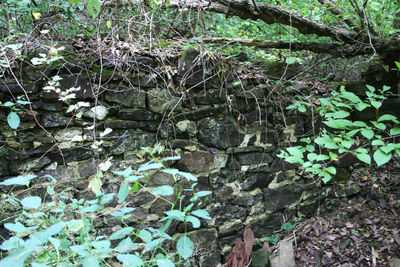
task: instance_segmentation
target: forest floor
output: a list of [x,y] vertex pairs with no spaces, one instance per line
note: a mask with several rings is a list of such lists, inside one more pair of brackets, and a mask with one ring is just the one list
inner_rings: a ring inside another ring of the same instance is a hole
[[356,194],[346,199],[332,197],[326,200],[320,207],[320,215],[311,218],[297,226],[294,231],[285,238],[293,240],[294,252],[296,266],[315,266],[322,267],[339,266],[343,267],[358,266],[389,266],[389,262],[394,266],[400,266],[393,264],[395,258],[400,259],[400,167],[389,166],[383,169],[365,169],[356,173],[354,178],[359,181],[360,191]]

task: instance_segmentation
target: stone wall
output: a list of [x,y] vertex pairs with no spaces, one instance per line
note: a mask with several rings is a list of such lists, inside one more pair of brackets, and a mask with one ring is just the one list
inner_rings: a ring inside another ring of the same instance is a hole
[[[29,96],[33,113],[27,104],[18,113],[22,120],[18,129],[13,130],[7,125],[6,117],[10,109],[3,107],[0,112],[1,125],[0,180],[28,172],[51,175],[58,180],[60,188],[67,185],[75,189],[75,197],[95,198],[87,184],[98,172],[98,164],[108,159],[113,163],[111,170],[121,170],[130,166],[135,167],[147,160],[140,147],[151,147],[159,143],[165,146],[167,153],[181,155],[181,160],[174,163],[174,167],[190,172],[199,178],[198,189],[210,190],[214,193],[204,205],[213,217],[211,221],[202,221],[201,229],[190,232],[196,243],[197,258],[202,266],[211,266],[221,261],[221,255],[226,256],[235,239],[246,227],[250,227],[257,237],[265,237],[280,229],[283,223],[314,214],[319,200],[328,194],[330,187],[317,188],[311,179],[301,177],[289,164],[284,164],[275,156],[283,146],[312,129],[307,117],[291,114],[282,114],[278,103],[267,99],[272,87],[267,78],[241,68],[217,64],[209,57],[195,64],[200,55],[194,51],[189,51],[181,57],[162,60],[148,56],[140,56],[133,59],[129,71],[117,71],[117,63],[109,61],[101,65],[97,60],[85,61],[86,71],[71,64],[33,68],[26,66],[15,73]],[[156,224],[167,205],[151,194],[140,190],[128,196],[129,205],[137,208],[127,223],[140,227],[146,224]],[[47,82],[44,73],[48,77],[59,75],[62,79],[59,87],[63,93],[72,87],[76,87],[75,98],[66,103],[59,100],[61,93],[43,90]],[[0,100],[4,102],[25,94],[22,89],[9,74],[0,86]],[[104,193],[117,192],[122,180],[111,172],[101,177]],[[150,187],[174,183],[170,176],[161,172],[156,172],[144,182]],[[99,232],[109,234],[118,228],[117,222],[111,218],[100,218],[95,222]],[[83,105],[78,111],[67,112],[69,105],[87,101],[90,106]],[[183,225],[176,224],[172,231],[183,232]],[[109,135],[100,135],[107,127],[113,130]],[[170,64],[173,71],[167,73],[165,66]],[[102,140],[98,150],[92,146]]]

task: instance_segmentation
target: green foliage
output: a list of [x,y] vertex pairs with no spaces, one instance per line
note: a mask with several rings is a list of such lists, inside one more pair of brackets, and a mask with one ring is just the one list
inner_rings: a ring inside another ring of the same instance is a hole
[[[207,211],[197,207],[203,202],[199,199],[210,195],[210,191],[201,191],[195,192],[196,182],[189,188],[183,190],[179,184],[180,178],[193,182],[198,179],[191,174],[166,167],[163,162],[180,159],[178,156],[168,157],[159,160],[155,155],[163,150],[160,145],[153,149],[144,148],[152,159],[137,169],[128,168],[124,170],[113,172],[123,178],[118,194],[113,193],[105,194],[98,190],[95,199],[89,200],[72,198],[68,193],[69,189],[56,194],[54,188],[55,179],[49,176],[51,183],[47,188],[47,196],[54,200],[46,203],[41,196],[28,196],[20,200],[11,194],[2,198],[4,202],[11,203],[22,212],[15,215],[14,222],[5,223],[4,227],[14,234],[0,245],[0,249],[6,251],[8,255],[0,261],[0,265],[17,267],[29,264],[33,266],[70,266],[75,265],[90,266],[111,265],[116,264],[106,259],[114,257],[125,266],[174,266],[191,257],[194,251],[194,244],[186,234],[176,240],[176,252],[165,250],[164,245],[166,241],[171,242],[175,240],[167,234],[168,228],[174,220],[192,224],[195,229],[200,227],[200,219],[211,219]],[[151,227],[140,230],[126,224],[126,220],[130,217],[135,208],[126,206],[125,200],[131,189],[131,183],[139,184],[140,189],[148,190],[140,181],[146,178],[148,174],[155,170],[161,170],[171,175],[176,183],[174,187],[166,185],[157,187],[152,190],[153,194],[171,205],[170,210],[164,212],[166,216],[159,221],[163,223],[159,230]],[[120,221],[123,227],[108,237],[93,235],[95,218],[110,209],[110,215]],[[29,186],[32,180],[38,178],[36,175],[26,175],[8,179],[0,183],[1,186]],[[105,207],[116,195],[120,204],[114,207]],[[182,201],[190,192],[192,196],[188,206],[183,206]],[[174,195],[176,200],[167,200],[162,197]],[[139,250],[140,245],[145,245],[141,253],[132,251]],[[120,242],[115,246],[110,245],[113,240]]]
[[[305,172],[318,177],[325,183],[329,182],[336,173],[336,169],[333,163],[340,159],[343,155],[349,153],[353,155],[361,161],[367,164],[371,164],[371,153],[374,153],[372,158],[378,167],[383,165],[391,159],[394,153],[400,156],[400,144],[394,142],[394,139],[400,135],[399,121],[395,116],[387,114],[377,116],[376,120],[367,122],[359,121],[354,121],[349,118],[352,111],[363,111],[368,108],[376,110],[376,114],[379,114],[379,109],[386,98],[383,94],[391,88],[384,86],[382,90],[377,91],[374,87],[367,85],[366,100],[361,99],[353,93],[346,91],[344,87],[340,88],[340,92],[333,92],[330,96],[318,99],[321,105],[316,108],[316,113],[320,115],[323,124],[319,134],[314,138],[301,138],[302,145],[294,146],[282,151],[278,156],[285,159],[287,162],[299,165]],[[295,104],[288,106],[287,109],[295,109],[301,112],[305,112],[306,105],[310,108],[311,104],[305,101],[297,101]]]

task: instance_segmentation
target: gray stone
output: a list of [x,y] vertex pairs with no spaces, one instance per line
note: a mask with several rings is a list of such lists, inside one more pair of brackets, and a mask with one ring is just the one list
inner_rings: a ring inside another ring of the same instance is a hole
[[271,163],[273,162],[273,158],[267,153],[263,152],[256,152],[252,153],[245,153],[237,155],[237,158],[240,163],[240,164],[245,165],[257,164],[266,163]]
[[123,109],[119,111],[117,117],[120,119],[124,120],[141,121],[152,121],[156,120],[156,117],[154,113],[150,111],[143,109]]
[[149,109],[152,111],[156,113],[163,114],[164,112],[173,110],[176,111],[180,111],[182,107],[182,102],[179,97],[176,97],[171,94],[167,89],[154,89],[148,92]]
[[335,194],[338,197],[349,197],[354,195],[360,192],[360,190],[361,190],[359,185],[355,183],[351,183],[353,184],[349,184],[342,188],[336,191]]
[[65,117],[54,114],[43,114],[41,118],[41,125],[46,128],[59,127],[68,125],[70,121],[70,118]]
[[108,113],[108,109],[106,107],[102,106],[95,106],[88,111],[84,113],[84,116],[90,118],[95,118],[98,120],[104,120],[106,117]]
[[209,117],[215,116],[219,114],[220,110],[218,107],[206,106],[208,107],[200,107],[193,110],[194,111],[184,112],[179,114],[174,117],[176,120],[180,120],[184,119],[189,120],[199,120],[204,118]]
[[256,188],[262,188],[260,189],[267,188],[269,184],[273,179],[273,177],[274,177],[272,173],[256,173],[256,174],[247,178],[241,185],[242,190],[246,191],[250,191]]
[[282,241],[280,242],[279,243],[279,256],[275,257],[271,259],[271,267],[283,267],[281,266],[290,267],[294,267],[295,265],[293,250],[293,248],[292,244],[286,241]]
[[170,185],[174,185],[174,180],[171,174],[169,174],[162,172],[158,172],[151,176],[148,186],[155,186]]
[[[270,263],[269,257],[271,255],[267,248],[262,248],[252,253],[251,258],[251,267],[268,267]],[[281,267],[283,267],[282,265]]]
[[193,173],[197,173],[209,171],[215,169],[223,168],[226,164],[227,156],[223,155],[215,155],[211,153],[207,152],[196,152],[192,153],[188,153],[181,156],[181,159],[179,164],[182,169],[189,172]]
[[132,152],[138,150],[142,147],[149,147],[153,146],[155,142],[155,138],[154,134],[145,133],[137,132],[133,130],[128,130],[128,132],[119,138],[110,149],[109,152],[110,155],[121,155],[128,152]]
[[0,87],[0,92],[15,94],[19,94],[24,93],[24,89],[28,94],[38,92],[38,87],[34,85],[30,84],[24,84],[22,85],[23,89],[17,84],[1,84]]
[[54,102],[48,103],[45,102],[41,103],[41,109],[46,110],[44,111],[48,111],[61,112],[62,111],[63,103],[61,102]]
[[264,195],[265,206],[268,211],[274,211],[279,210],[290,204],[294,203],[299,200],[299,199],[301,195],[301,188],[298,187],[294,185],[286,185],[286,186],[275,188],[277,189],[266,189],[268,188],[263,189]]
[[237,124],[233,119],[229,117],[225,117],[224,119],[206,119],[199,122],[198,131],[198,138],[200,142],[206,145],[215,147],[221,149],[226,149],[232,146],[239,146],[244,138],[244,134]]
[[51,163],[51,161],[49,157],[45,156],[40,158],[32,160],[32,159],[27,160],[25,163],[19,163],[18,166],[17,172],[20,173],[31,171],[38,171],[40,170]]
[[191,135],[195,135],[197,132],[197,127],[196,123],[193,122],[188,120],[182,120],[184,121],[179,121],[176,125],[177,128],[182,132],[186,132],[190,134]]
[[111,102],[118,103],[128,107],[145,108],[146,106],[146,92],[136,89],[121,87],[116,88],[118,89],[112,89],[114,88],[108,89],[108,90],[105,95],[105,99]]
[[392,267],[400,267],[400,259],[398,258],[391,258],[389,261],[389,266]]

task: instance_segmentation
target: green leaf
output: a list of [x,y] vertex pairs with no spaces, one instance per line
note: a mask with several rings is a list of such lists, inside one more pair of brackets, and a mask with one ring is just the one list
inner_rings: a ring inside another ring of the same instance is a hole
[[331,174],[335,175],[336,173],[336,168],[332,166],[325,168],[325,171],[329,172]]
[[303,152],[297,147],[290,147],[286,149],[288,150],[287,151],[293,156],[299,160],[302,160],[303,158]]
[[126,182],[124,182],[121,186],[118,193],[118,203],[121,203],[125,201],[126,197],[127,197],[130,190],[129,184]]
[[7,121],[9,125],[12,129],[17,129],[19,127],[20,123],[20,119],[17,113],[13,112],[10,112],[7,117]]
[[374,87],[370,85],[366,85],[367,89],[372,93],[375,91],[375,87]]
[[201,209],[197,209],[199,210],[195,210],[191,212],[191,214],[196,216],[207,220],[211,220],[211,218],[208,212],[208,211]]
[[180,172],[179,170],[177,174],[182,176],[189,181],[196,181],[198,180],[195,176],[190,173],[185,172],[181,171]]
[[133,227],[126,227],[124,228],[123,228],[116,232],[111,235],[109,239],[112,240],[122,239],[123,238],[131,233],[134,229]]
[[28,229],[22,224],[19,222],[15,222],[17,223],[5,223],[4,226],[7,230],[12,231],[10,232],[22,233],[26,232]]
[[77,232],[84,227],[84,223],[83,220],[79,219],[80,220],[69,220],[71,221],[67,222],[68,228],[71,232]]
[[104,208],[103,207],[99,205],[95,204],[97,205],[93,205],[85,207],[80,210],[80,213],[85,213],[89,212],[92,213],[100,210]]
[[378,149],[379,150],[376,150],[373,156],[374,159],[378,166],[379,167],[383,165],[389,161],[391,159],[392,155],[391,153],[385,154],[382,150]]
[[362,111],[367,108],[371,106],[370,105],[362,102],[363,103],[358,103],[356,107],[356,108],[358,111]]
[[100,1],[98,0],[86,0],[87,6],[87,10],[90,15],[95,19],[100,13],[101,9]]
[[187,216],[186,215],[185,221],[192,223],[194,229],[195,228],[199,228],[201,224],[199,219],[193,216],[189,216],[191,215]]
[[348,120],[342,119],[338,119],[332,120],[334,119],[330,119],[327,121],[322,122],[327,125],[329,127],[336,129],[340,129],[345,130],[349,129],[349,127],[353,126],[352,122]]
[[157,266],[160,267],[175,267],[175,265],[171,260],[167,259],[158,259],[157,262]]
[[323,174],[322,172],[322,179],[321,179],[324,183],[328,183],[331,179],[331,175],[328,173],[324,172]]
[[192,241],[187,237],[185,236],[183,236],[178,240],[177,245],[177,251],[180,256],[184,259],[186,260],[187,259],[193,254],[194,249],[194,245]]
[[385,144],[382,140],[373,140],[371,144],[374,146],[381,146]]
[[340,89],[341,94],[339,95],[342,97],[354,103],[362,103],[361,99],[358,96],[351,92],[346,91],[343,85]]
[[379,109],[382,105],[382,102],[376,101],[375,99],[371,98],[369,100],[371,104],[375,109]]
[[356,156],[359,160],[369,165],[371,164],[371,159],[370,155],[369,155],[365,153],[357,153]]
[[368,139],[372,139],[370,138],[374,137],[374,131],[370,129],[361,129],[361,134]]
[[121,176],[125,177],[125,178],[131,175],[133,172],[132,168],[129,167],[123,171],[115,171],[114,173]]
[[29,197],[25,197],[21,202],[23,208],[30,209],[36,209],[40,207],[42,199],[40,197],[36,196],[33,196]]
[[159,169],[163,167],[164,165],[160,163],[148,163],[150,164],[146,164],[142,166],[138,169],[138,172],[142,172],[150,170]]
[[392,115],[386,114],[384,115],[383,115],[378,118],[378,122],[385,121],[391,121],[397,123],[399,123],[398,119],[396,119],[398,118]]
[[185,215],[185,213],[179,210],[172,210],[164,212],[167,216],[173,219],[181,221],[184,221]]
[[386,128],[385,124],[376,122],[377,121],[371,121],[372,124],[377,128],[381,130],[385,130]]
[[395,127],[395,128],[390,129],[390,135],[393,135],[391,136],[395,135],[399,135],[400,133],[400,128],[399,127]]
[[70,246],[70,249],[74,252],[80,256],[85,257],[89,257],[90,255],[89,251],[88,253],[88,248],[89,244],[87,243],[86,243],[82,245],[78,245]]
[[24,248],[14,252],[1,260],[0,262],[0,266],[7,267],[20,267],[24,266],[24,263],[30,256],[35,250],[35,248]]
[[182,158],[179,156],[170,156],[172,157],[167,157],[161,160],[164,161],[170,161],[179,160]]
[[140,231],[139,236],[145,243],[148,243],[152,241],[152,234],[148,231],[143,229],[143,230]]
[[130,254],[119,254],[118,253],[117,258],[119,261],[123,262],[124,266],[135,267],[139,267],[143,265],[143,263],[141,259],[138,256]]
[[336,143],[336,142],[331,139],[327,136],[321,136],[323,137],[318,137],[315,139],[315,143],[323,147],[330,149],[338,149],[339,147]]
[[82,267],[99,267],[99,261],[97,257],[95,256],[90,256],[86,258],[85,258],[82,263]]
[[130,237],[125,238],[127,239],[122,240],[114,250],[121,253],[126,253],[133,250],[135,246]]
[[75,4],[76,4],[82,1],[83,0],[69,0],[70,3]]
[[383,152],[387,154],[392,152],[392,151],[396,149],[396,145],[392,143],[389,143],[379,148],[383,151]]
[[353,122],[353,125],[359,127],[367,127],[367,124],[365,122],[361,121],[357,121]]
[[332,113],[325,114],[327,118],[340,119],[348,117],[351,114],[348,112],[343,110],[339,110],[339,111]]
[[161,186],[154,188],[152,194],[157,195],[157,194],[159,195],[166,196],[173,195],[174,191],[174,188],[170,186],[167,185]]
[[290,65],[291,64],[295,63],[296,61],[296,57],[289,57],[286,59],[286,63]]

